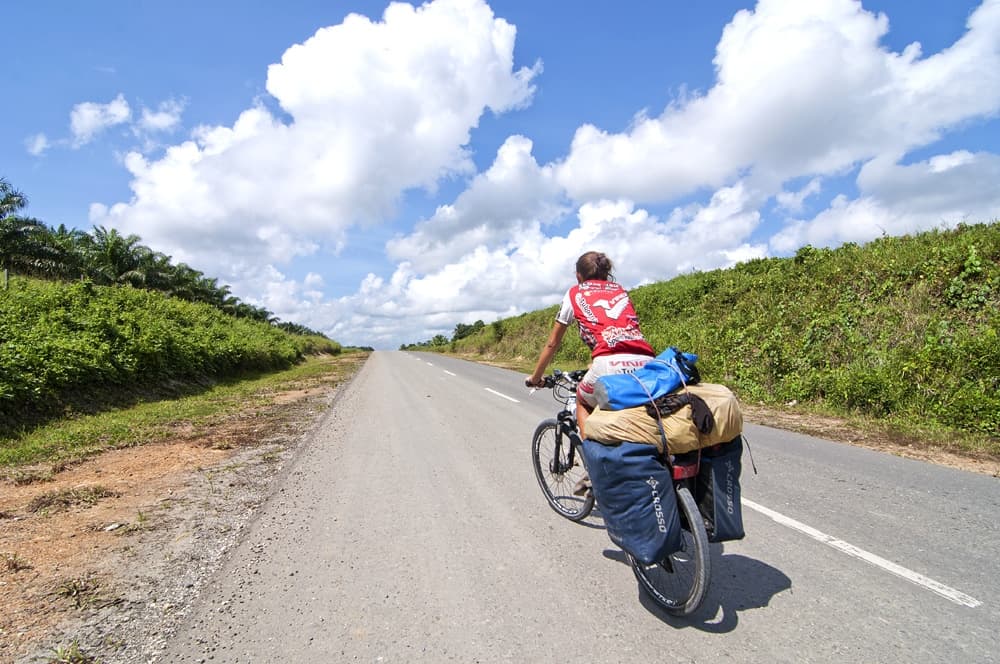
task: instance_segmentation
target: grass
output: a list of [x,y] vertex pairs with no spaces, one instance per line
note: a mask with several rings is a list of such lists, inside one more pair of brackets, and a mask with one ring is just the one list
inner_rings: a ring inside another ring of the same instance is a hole
[[85,653],[81,650],[77,641],[73,641],[69,646],[59,646],[53,649],[50,656],[45,660],[46,664],[98,664],[98,660],[92,656]]
[[82,505],[88,507],[95,505],[100,499],[117,495],[112,491],[100,485],[83,487],[75,487],[52,491],[40,495],[32,499],[27,508],[30,512],[39,512],[65,509],[75,506]]
[[9,479],[14,479],[23,465],[43,463],[65,464],[105,450],[141,445],[176,436],[179,428],[186,427],[197,429],[210,426],[234,411],[248,409],[261,414],[274,403],[274,397],[279,392],[338,384],[351,375],[358,364],[367,357],[367,353],[357,352],[333,356],[314,356],[289,369],[252,378],[218,384],[198,394],[137,404],[130,407],[96,414],[73,417],[53,422],[13,437],[0,438],[0,468]]
[[100,585],[91,575],[69,579],[59,584],[55,590],[54,594],[65,599],[69,599],[78,610],[94,602],[98,599],[98,593],[100,589]]

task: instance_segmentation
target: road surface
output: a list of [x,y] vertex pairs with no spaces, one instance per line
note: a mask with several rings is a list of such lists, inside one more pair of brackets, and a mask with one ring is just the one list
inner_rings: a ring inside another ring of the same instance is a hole
[[545,504],[530,466],[530,437],[538,421],[554,414],[558,406],[546,390],[529,394],[517,373],[424,353],[374,352],[308,442],[223,569],[203,591],[189,618],[159,660],[170,662],[936,662],[1000,662],[1000,561],[1000,480],[755,425],[745,427],[757,474],[745,452],[742,482],[746,539],[714,546],[711,586],[701,611],[686,620],[661,613],[642,594],[622,553],[608,539],[597,514],[580,525],[559,517]]

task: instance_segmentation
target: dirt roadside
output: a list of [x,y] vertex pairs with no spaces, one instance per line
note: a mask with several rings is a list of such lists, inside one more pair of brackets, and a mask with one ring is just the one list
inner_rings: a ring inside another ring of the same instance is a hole
[[0,480],[0,662],[154,662],[165,639],[183,618],[189,605],[275,486],[303,441],[331,407],[346,382],[336,387],[324,386],[276,394],[269,409],[234,414],[210,428],[196,431],[180,426],[176,436],[166,441],[102,453],[58,472],[47,481],[24,484]]
[[[265,418],[238,412],[209,431],[178,431],[177,436],[164,442],[104,453],[56,474],[51,481],[21,485],[8,482],[0,485],[0,662],[155,662],[167,636],[177,628],[197,595],[282,477],[297,449],[330,408],[336,408],[336,397],[341,385],[278,394]],[[745,407],[747,420],[1000,477],[1000,462],[914,448],[854,430],[839,420]],[[77,500],[36,509],[43,496],[75,496]]]

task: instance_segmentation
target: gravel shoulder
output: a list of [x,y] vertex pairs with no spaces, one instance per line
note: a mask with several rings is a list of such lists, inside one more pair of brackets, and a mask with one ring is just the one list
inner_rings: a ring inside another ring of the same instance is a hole
[[[175,438],[139,447],[109,451],[69,467],[48,481],[28,484],[0,483],[0,622],[0,662],[154,662],[165,639],[176,629],[194,599],[254,518],[302,444],[333,408],[342,385],[280,393],[268,413],[234,413],[226,421],[203,432],[179,431]],[[39,501],[52,496],[91,496],[36,510]]]
[[[288,392],[277,396],[268,417],[259,418],[250,413],[235,413],[225,422],[205,432],[178,431],[176,438],[138,448],[113,450],[58,472],[51,481],[24,485],[0,483],[0,637],[0,661],[21,663],[58,661],[142,663],[158,661],[158,652],[188,614],[190,607],[276,487],[304,443],[336,406],[338,394],[350,384],[350,380],[338,386]],[[746,420],[1000,477],[1000,460],[970,457],[898,443],[859,431],[838,420],[745,406]],[[35,511],[31,503],[55,492],[75,492],[97,487],[93,500]],[[75,649],[81,659],[57,659]]]

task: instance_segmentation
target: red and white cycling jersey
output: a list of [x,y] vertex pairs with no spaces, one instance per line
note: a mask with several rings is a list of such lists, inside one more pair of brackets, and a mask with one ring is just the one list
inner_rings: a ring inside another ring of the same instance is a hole
[[581,339],[591,349],[592,357],[611,354],[627,353],[654,356],[655,352],[642,335],[636,313],[626,290],[614,282],[594,280],[588,280],[570,288],[564,297],[556,321],[568,325],[574,320],[578,321]]

